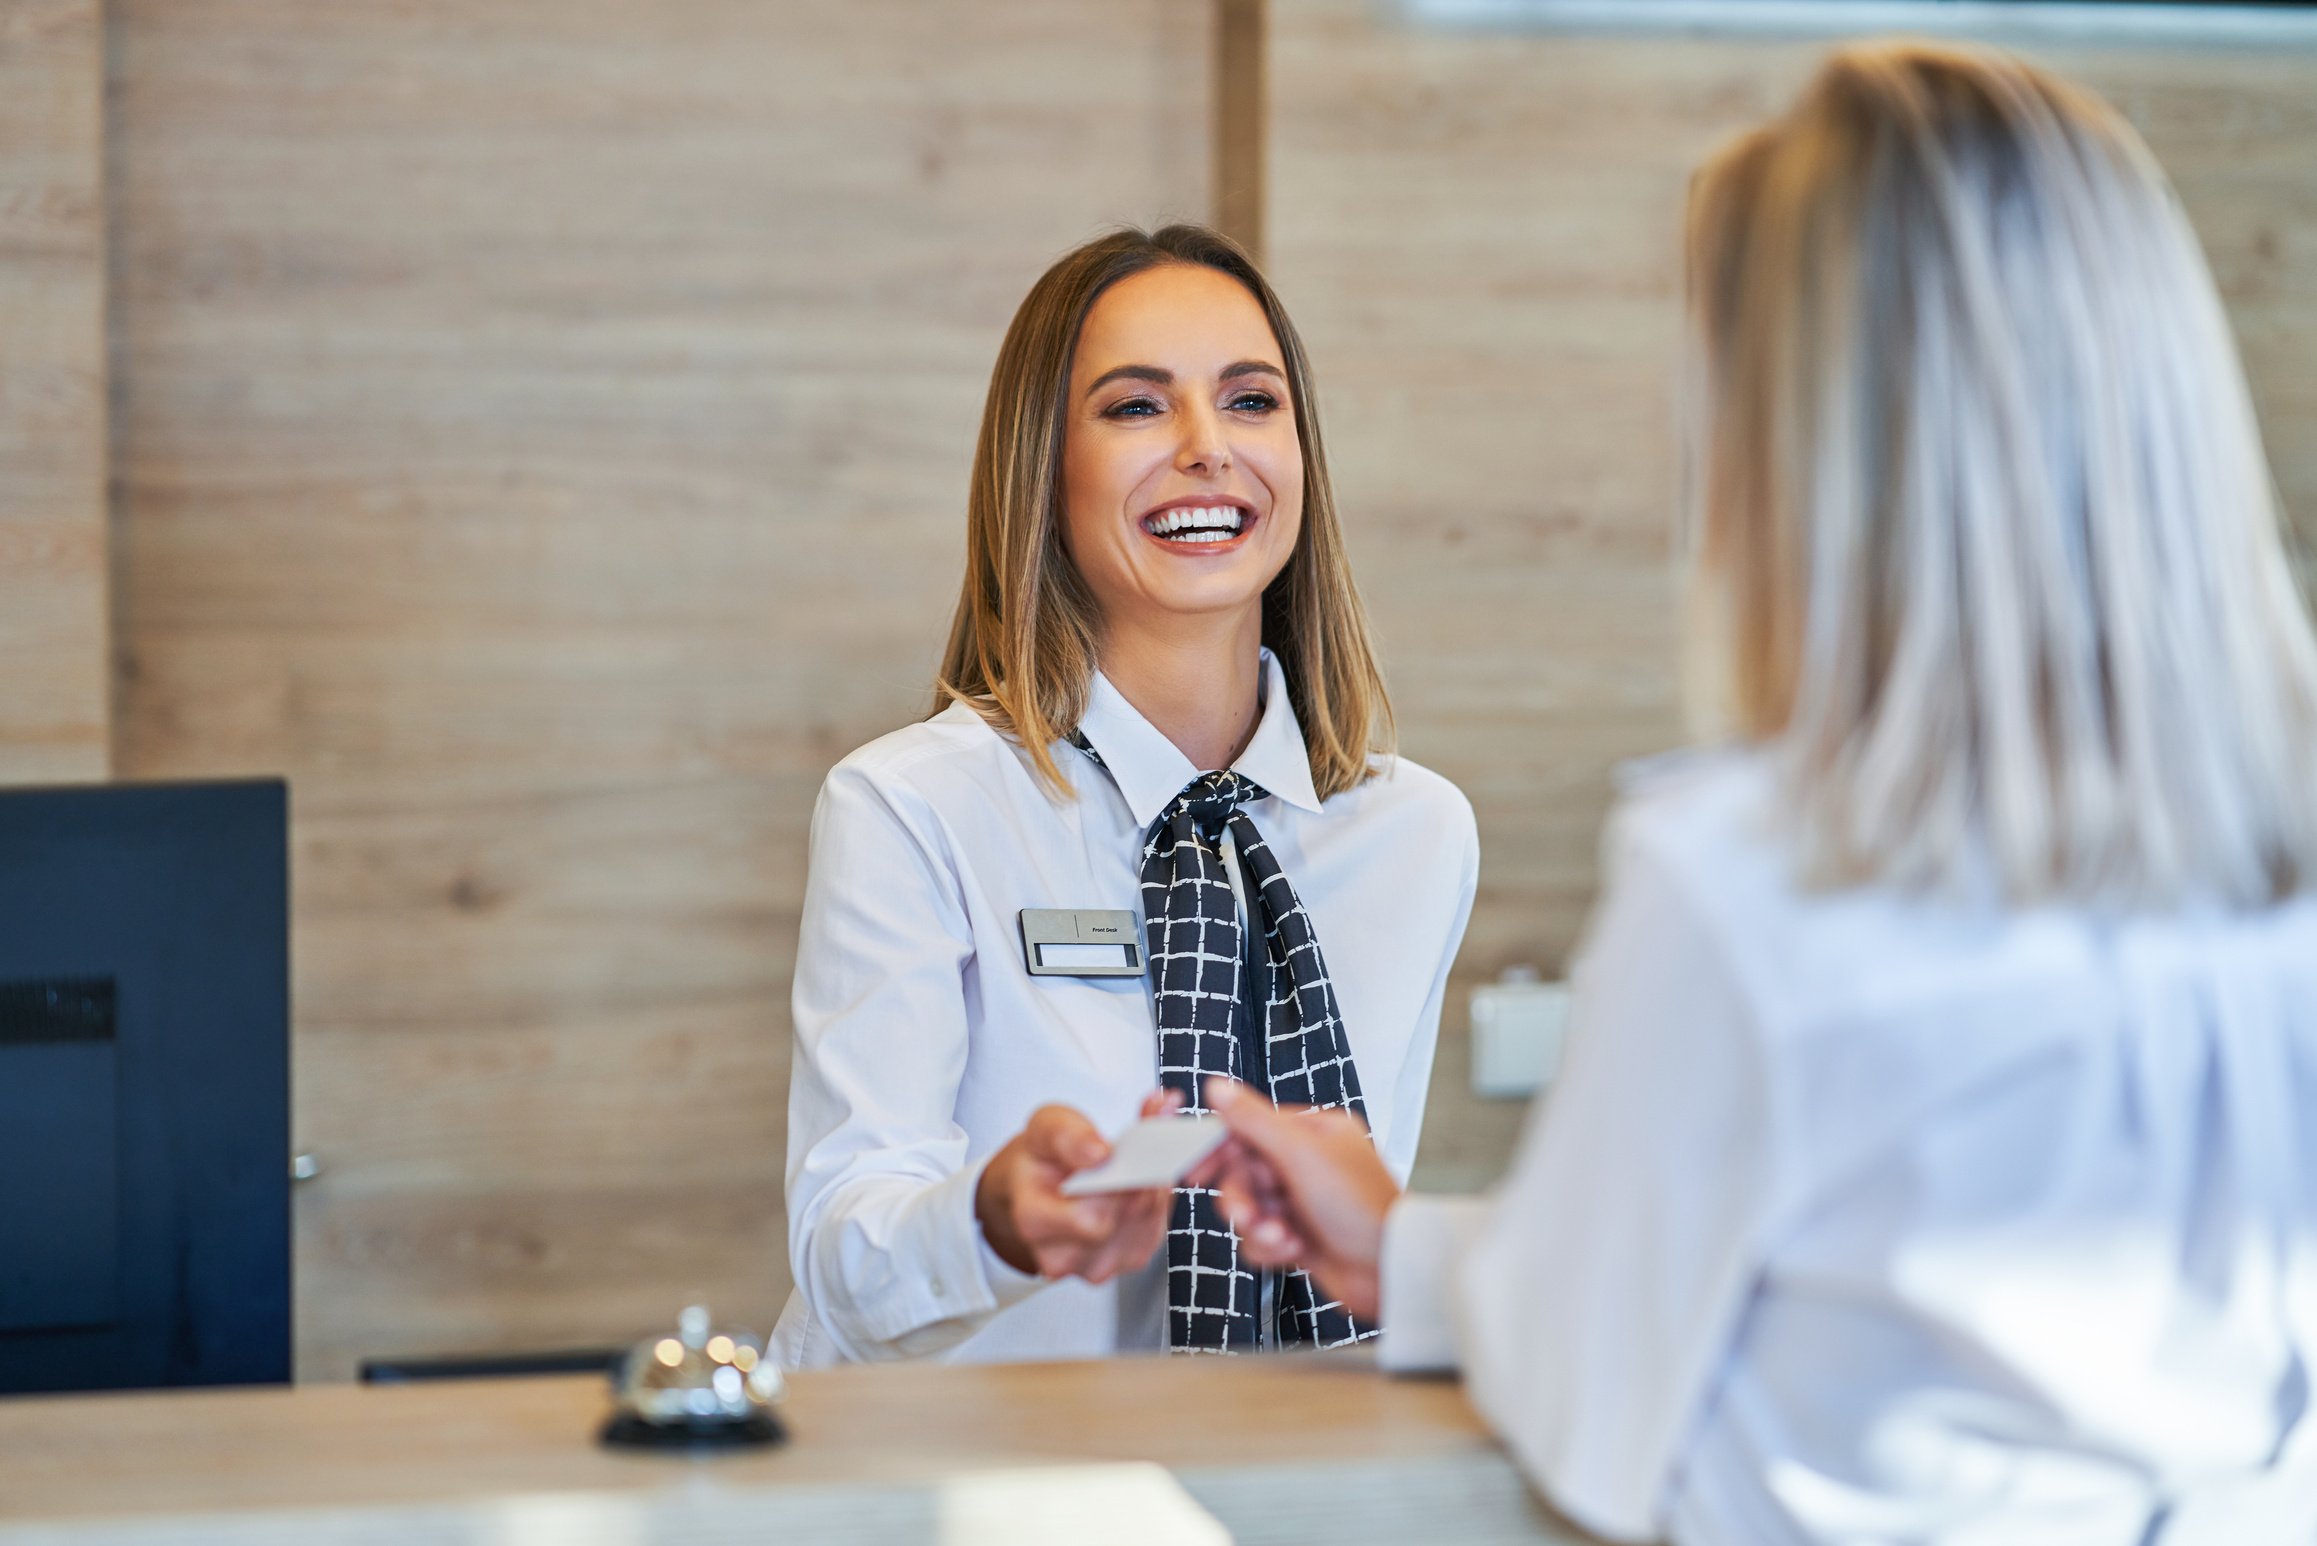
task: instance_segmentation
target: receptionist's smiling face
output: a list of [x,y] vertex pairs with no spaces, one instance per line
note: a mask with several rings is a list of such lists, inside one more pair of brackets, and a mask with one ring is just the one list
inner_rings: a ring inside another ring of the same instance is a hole
[[1096,300],[1083,325],[1072,369],[1062,482],[1065,542],[1103,613],[1106,629],[1160,627],[1201,614],[1247,614],[1289,560],[1301,526],[1303,465],[1282,353],[1256,297],[1230,276],[1203,266],[1168,264],[1119,281]]

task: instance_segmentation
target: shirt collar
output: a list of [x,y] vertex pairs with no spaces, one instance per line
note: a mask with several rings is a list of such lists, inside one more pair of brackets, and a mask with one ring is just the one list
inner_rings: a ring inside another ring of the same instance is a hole
[[[1079,730],[1100,755],[1138,825],[1147,827],[1200,771],[1097,670]],[[1281,666],[1270,650],[1261,653],[1264,676],[1262,713],[1253,736],[1231,767],[1289,805],[1316,814],[1321,808],[1309,768],[1308,756]]]

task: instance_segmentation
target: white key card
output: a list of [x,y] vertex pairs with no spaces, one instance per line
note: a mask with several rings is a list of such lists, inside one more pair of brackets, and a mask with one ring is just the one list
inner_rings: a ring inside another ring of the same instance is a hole
[[1161,1116],[1143,1119],[1116,1137],[1109,1161],[1066,1178],[1059,1190],[1070,1196],[1171,1186],[1214,1150],[1228,1133],[1222,1122],[1206,1117]]

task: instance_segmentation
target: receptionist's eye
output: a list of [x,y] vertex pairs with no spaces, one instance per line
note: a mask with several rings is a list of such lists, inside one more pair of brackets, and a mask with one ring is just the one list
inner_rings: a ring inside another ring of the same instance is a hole
[[1156,399],[1146,396],[1134,396],[1111,405],[1103,411],[1103,417],[1117,419],[1154,416],[1162,410],[1162,406]]
[[1269,392],[1251,389],[1234,395],[1227,404],[1233,411],[1247,413],[1268,413],[1280,406],[1278,399]]

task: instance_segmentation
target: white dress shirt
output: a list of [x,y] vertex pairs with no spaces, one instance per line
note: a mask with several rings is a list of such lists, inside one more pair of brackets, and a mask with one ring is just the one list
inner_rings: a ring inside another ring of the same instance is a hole
[[[1164,1262],[1107,1285],[1043,1281],[1012,1271],[987,1248],[973,1210],[984,1162],[1047,1103],[1075,1106],[1108,1134],[1129,1125],[1157,1081],[1157,1036],[1146,979],[1030,976],[1017,919],[1024,908],[1140,909],[1140,851],[1146,830],[1199,770],[1098,674],[1080,728],[1108,769],[1059,742],[1053,752],[1077,798],[1059,799],[1036,781],[1023,751],[962,705],[861,747],[831,771],[815,811],[795,984],[787,1191],[794,1293],[775,1333],[774,1353],[787,1367],[929,1355],[982,1360],[1089,1357],[1163,1342]],[[1245,808],[1313,918],[1341,1006],[1370,1121],[1387,1164],[1404,1178],[1416,1153],[1446,977],[1474,898],[1478,843],[1469,804],[1448,781],[1402,758],[1359,787],[1319,802],[1281,668],[1266,650],[1262,718],[1234,768],[1269,792]]]
[[2255,913],[2106,918],[2060,908],[2013,912],[1861,891],[1801,892],[1769,832],[1770,778],[1757,757],[1723,753],[1648,774],[1611,821],[1605,893],[1577,970],[1568,1062],[1491,1200],[1405,1198],[1387,1219],[1382,1303],[1387,1367],[1462,1364],[1472,1396],[1543,1490],[1576,1521],[1611,1538],[1771,1546],[1793,1542],[2262,1546],[2317,1541],[2317,1121],[2317,898]]

